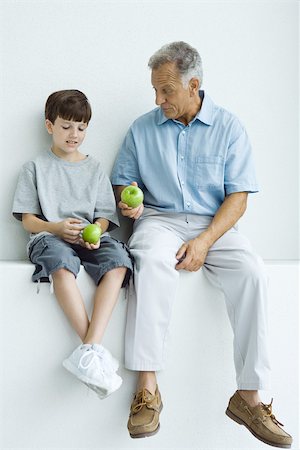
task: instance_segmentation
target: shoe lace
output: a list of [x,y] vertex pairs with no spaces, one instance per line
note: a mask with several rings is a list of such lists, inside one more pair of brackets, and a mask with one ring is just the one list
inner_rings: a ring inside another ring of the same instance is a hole
[[101,362],[100,369],[102,373],[106,372],[106,373],[110,372],[110,366],[102,355],[102,354],[91,348],[86,351],[81,357],[79,361],[79,367],[84,368],[82,369],[87,370],[94,362],[99,360],[99,358]]
[[151,399],[147,398],[147,394],[146,389],[142,389],[136,396],[135,399],[137,403],[132,407],[132,413],[135,414],[139,412],[143,407],[151,402]]
[[275,416],[272,412],[272,409],[273,397],[270,404],[266,404],[262,403],[261,402],[262,408],[266,413],[266,416],[270,417],[273,422],[277,425],[284,426],[284,425],[277,420]]

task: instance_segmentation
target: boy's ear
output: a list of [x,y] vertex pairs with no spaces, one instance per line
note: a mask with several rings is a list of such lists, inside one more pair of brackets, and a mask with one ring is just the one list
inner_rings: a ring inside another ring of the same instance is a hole
[[47,119],[45,121],[45,125],[47,130],[49,134],[53,134],[53,125],[51,121]]

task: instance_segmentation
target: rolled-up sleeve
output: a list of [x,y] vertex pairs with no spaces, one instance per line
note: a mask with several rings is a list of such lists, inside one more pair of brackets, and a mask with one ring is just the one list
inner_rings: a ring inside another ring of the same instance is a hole
[[16,219],[22,221],[22,213],[27,213],[34,214],[40,217],[42,216],[42,213],[39,201],[36,183],[36,178],[35,167],[33,162],[27,162],[22,168],[19,175],[16,189],[13,202],[12,214]]
[[226,195],[236,192],[244,192],[253,193],[258,192],[259,189],[256,176],[254,163],[250,141],[244,128],[240,126],[235,132],[228,149],[225,165],[224,183]]
[[98,218],[108,219],[109,223],[108,232],[115,228],[119,226],[119,222],[118,217],[116,210],[116,206],[115,199],[110,181],[108,177],[102,170],[99,176],[98,191],[97,197],[94,214],[94,220]]
[[140,174],[138,164],[138,157],[134,140],[133,134],[130,128],[123,142],[116,160],[112,172],[111,177],[111,181],[113,185],[129,185],[133,182],[137,182],[140,188],[143,189],[143,183]]

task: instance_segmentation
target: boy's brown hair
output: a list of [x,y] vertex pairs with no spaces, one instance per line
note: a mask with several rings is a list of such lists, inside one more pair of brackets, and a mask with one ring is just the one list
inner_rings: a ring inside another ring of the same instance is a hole
[[45,119],[47,119],[53,124],[58,116],[65,120],[73,121],[78,122],[83,122],[88,124],[91,118],[91,107],[87,98],[81,91],[77,90],[63,90],[52,93],[49,97],[46,102],[45,109]]

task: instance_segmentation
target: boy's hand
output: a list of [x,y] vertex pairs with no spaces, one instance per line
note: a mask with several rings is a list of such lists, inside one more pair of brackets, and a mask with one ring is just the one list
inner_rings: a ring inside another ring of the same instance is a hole
[[[144,209],[144,205],[143,203],[137,207],[135,208],[130,207],[126,204],[121,201],[119,201],[118,206],[121,210],[121,212],[124,217],[128,217],[132,219],[137,219],[141,216]],[[138,185],[136,182],[132,182],[131,185],[135,186],[139,186]]]
[[55,234],[62,239],[69,243],[74,244],[78,244],[80,239],[81,239],[80,235],[81,231],[85,228],[85,225],[81,225],[81,220],[72,218],[68,218],[61,222],[56,223],[55,226]]
[[98,249],[100,246],[100,238],[96,244],[91,244],[85,241],[84,241],[81,237],[77,243],[83,247],[84,247],[90,250]]

